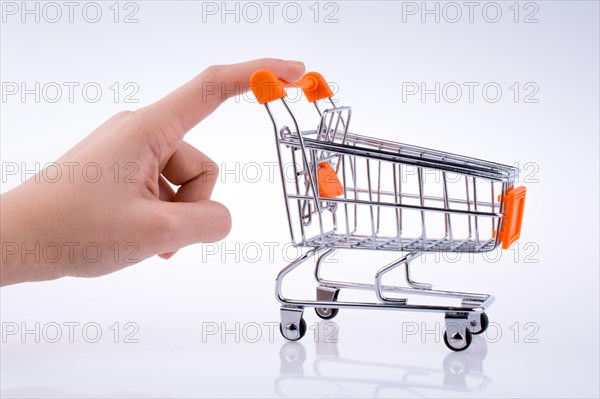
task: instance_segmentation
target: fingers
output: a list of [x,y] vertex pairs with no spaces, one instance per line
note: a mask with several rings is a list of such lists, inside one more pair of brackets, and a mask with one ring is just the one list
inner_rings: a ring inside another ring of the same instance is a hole
[[178,148],[173,154],[166,164],[161,174],[170,182],[175,185],[181,186],[177,191],[173,199],[175,202],[194,202],[200,200],[206,200],[210,198],[218,177],[218,167],[210,158],[194,147],[186,142],[182,142]]
[[195,202],[157,202],[155,212],[159,212],[164,215],[168,215],[170,221],[167,233],[162,235],[164,238],[161,243],[161,248],[157,251],[163,253],[171,252],[191,244],[203,242],[213,242],[218,241],[226,237],[231,228],[231,217],[227,208],[223,205],[217,202],[208,200],[203,200]]
[[215,66],[210,67],[186,84],[155,103],[140,110],[150,122],[161,124],[167,128],[161,130],[167,145],[176,145],[188,131],[211,113],[224,101],[228,98],[247,91],[249,87],[248,83],[251,76],[257,69],[270,69],[280,78],[287,81],[294,81],[300,78],[305,69],[303,63],[294,61],[285,61],[277,59],[260,59],[238,64]]
[[297,81],[304,72],[304,65],[300,62],[271,59],[262,59],[239,64],[210,67],[191,81],[155,103],[138,111],[145,128],[140,130],[146,135],[150,135],[153,148],[159,159],[163,176],[172,183],[181,186],[174,196],[166,181],[159,181],[160,198],[166,200],[154,202],[157,211],[163,216],[160,220],[168,220],[165,234],[161,236],[159,253],[163,253],[166,258],[170,252],[194,243],[218,241],[227,235],[231,227],[231,216],[226,207],[209,199],[215,184],[218,171],[215,164],[205,155],[190,145],[182,142],[185,133],[214,111],[223,101],[232,96],[247,91],[250,77],[257,69],[270,69],[280,78],[287,81]]
[[[159,198],[164,201],[179,202],[193,202],[210,199],[213,190],[217,180],[218,174],[218,167],[210,158],[191,145],[185,142],[181,142],[179,148],[175,151],[162,170],[162,175],[159,179],[160,194]],[[169,252],[158,255],[164,259],[170,259],[176,252]],[[175,185],[180,186],[175,194],[165,179]]]

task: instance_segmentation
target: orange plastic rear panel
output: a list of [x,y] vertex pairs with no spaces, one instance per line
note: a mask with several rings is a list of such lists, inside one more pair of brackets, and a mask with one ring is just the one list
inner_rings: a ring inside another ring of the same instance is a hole
[[526,194],[526,187],[518,187],[508,192],[505,197],[505,207],[504,224],[501,232],[502,248],[505,249],[509,249],[510,245],[519,239],[521,231],[524,209]]
[[319,194],[321,197],[334,198],[339,196],[343,194],[344,190],[342,185],[339,180],[335,171],[328,162],[320,162],[317,170],[318,178]]

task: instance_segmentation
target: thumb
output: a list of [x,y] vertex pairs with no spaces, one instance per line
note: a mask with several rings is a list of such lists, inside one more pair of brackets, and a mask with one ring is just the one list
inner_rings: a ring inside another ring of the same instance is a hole
[[166,145],[178,144],[183,138],[185,133],[213,112],[222,102],[236,94],[241,94],[249,89],[249,79],[256,70],[263,69],[269,69],[282,79],[289,81],[295,81],[305,72],[304,64],[300,62],[266,58],[237,64],[212,66],[184,85],[157,102],[139,110],[151,123],[162,123],[170,127],[162,139],[166,139]]
[[155,202],[158,208],[157,212],[168,215],[173,227],[168,230],[172,232],[161,246],[157,252],[162,253],[175,251],[183,247],[193,244],[219,241],[227,236],[231,228],[231,216],[229,211],[225,206],[218,202],[210,200],[202,200],[195,202]]

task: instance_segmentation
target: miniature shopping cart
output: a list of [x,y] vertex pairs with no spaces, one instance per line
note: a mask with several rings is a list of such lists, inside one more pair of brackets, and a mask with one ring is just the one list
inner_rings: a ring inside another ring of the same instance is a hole
[[[500,245],[506,249],[519,238],[526,194],[526,187],[513,187],[519,172],[516,168],[472,158],[356,134],[349,132],[351,107],[335,105],[332,92],[321,74],[310,72],[296,83],[283,82],[270,70],[258,70],[251,78],[250,85],[259,103],[264,105],[273,124],[290,234],[294,245],[310,249],[280,272],[276,280],[276,296],[282,305],[280,331],[287,340],[294,341],[303,337],[307,329],[303,316],[304,307],[314,307],[318,316],[324,319],[333,319],[341,308],[355,308],[434,312],[445,314],[444,342],[451,350],[460,351],[469,347],[473,335],[485,332],[489,322],[485,311],[494,301],[492,295],[433,290],[431,285],[417,282],[411,278],[409,263],[428,251],[479,253],[494,250]],[[372,283],[327,280],[320,275],[325,259],[336,249],[399,251],[405,255],[378,270]],[[288,299],[282,295],[282,284],[286,275],[311,258],[315,257],[316,300]],[[288,87],[301,88],[306,98],[315,105],[319,118],[314,130],[301,130],[297,119],[285,98]],[[377,298],[372,302],[338,301],[340,289],[371,290]],[[384,285],[382,280],[386,273],[404,265],[407,286]],[[449,302],[448,306],[412,303],[406,296],[423,295],[440,297]],[[290,122],[280,126],[278,112]],[[281,100],[282,106],[275,110],[275,100]]]

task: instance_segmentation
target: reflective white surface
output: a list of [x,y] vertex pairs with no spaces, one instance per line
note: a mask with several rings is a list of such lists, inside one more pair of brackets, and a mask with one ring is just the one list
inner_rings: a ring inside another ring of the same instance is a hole
[[[524,281],[505,287],[493,281],[503,273],[519,274],[518,267],[501,263],[454,266],[461,274],[444,278],[448,282],[437,287],[479,288],[496,293],[498,301],[488,310],[492,324],[484,336],[476,336],[471,348],[461,353],[450,352],[441,341],[442,316],[384,311],[345,310],[331,321],[319,321],[311,308],[304,312],[310,330],[301,342],[287,343],[277,332],[278,307],[272,295],[272,279],[276,270],[275,266],[223,265],[172,265],[157,261],[97,280],[68,280],[26,287],[10,287],[2,290],[3,322],[14,321],[33,329],[35,321],[40,323],[39,344],[34,335],[20,332],[5,337],[1,357],[2,397],[65,397],[108,396],[143,397],[278,396],[288,397],[365,396],[485,397],[510,396],[593,396],[597,387],[597,341],[592,312],[587,318],[562,312],[560,300],[553,299],[551,289],[528,290]],[[307,276],[298,276],[289,287],[291,293],[311,297],[309,268],[303,269]],[[434,282],[448,265],[431,262],[416,274],[424,280],[429,273]],[[55,344],[55,330],[52,323],[61,324],[62,338]],[[72,344],[69,340],[68,322],[75,322]],[[178,256],[188,258],[195,250],[191,247]],[[96,327],[82,331],[87,323],[97,323]],[[331,266],[331,270],[347,267],[348,263]],[[114,322],[119,322],[117,337]],[[97,327],[103,334],[97,339]]]

